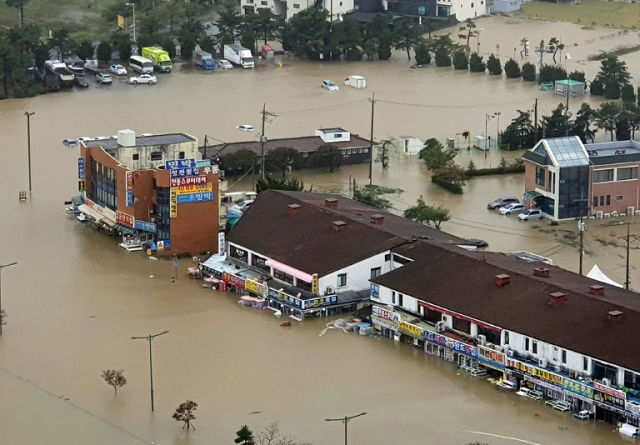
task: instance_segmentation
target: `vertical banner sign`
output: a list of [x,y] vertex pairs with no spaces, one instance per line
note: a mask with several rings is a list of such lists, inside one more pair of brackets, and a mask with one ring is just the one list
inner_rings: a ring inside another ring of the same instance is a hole
[[225,233],[226,232],[219,232],[218,239],[218,255],[222,255],[226,253]]
[[133,190],[133,172],[131,171],[127,171],[126,174],[126,190],[129,191]]
[[80,180],[79,182],[78,180],[78,191],[80,192],[84,192],[85,190],[85,182],[84,180]]
[[170,217],[172,218],[176,218],[177,216],[178,201],[177,196],[177,190],[173,187],[172,186],[170,193]]
[[117,24],[118,28],[123,29],[125,29],[125,20],[123,16],[119,15],[117,17]]
[[80,180],[84,180],[85,178],[85,160],[83,157],[79,157],[78,160],[78,179]]
[[126,194],[126,206],[129,207],[133,206],[135,202],[134,196],[132,191],[127,191]]
[[318,274],[313,274],[312,277],[312,293],[317,295],[319,291],[319,279]]

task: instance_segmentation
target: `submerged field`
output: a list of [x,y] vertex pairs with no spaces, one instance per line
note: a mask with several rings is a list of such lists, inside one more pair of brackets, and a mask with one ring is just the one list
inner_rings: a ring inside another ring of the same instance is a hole
[[608,26],[618,28],[638,28],[640,24],[640,4],[593,0],[581,0],[574,3],[554,3],[534,1],[522,4],[522,11],[516,15],[529,18],[558,21],[564,21],[589,25]]

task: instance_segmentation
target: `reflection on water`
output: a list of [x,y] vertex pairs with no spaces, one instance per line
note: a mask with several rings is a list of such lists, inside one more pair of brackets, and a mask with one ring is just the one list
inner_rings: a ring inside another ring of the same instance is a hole
[[[476,440],[498,444],[512,441],[476,432],[519,438],[537,444],[597,444],[622,442],[609,425],[577,421],[568,415],[551,411],[542,404],[499,392],[487,382],[459,374],[452,366],[403,344],[333,331],[318,337],[326,320],[308,320],[284,330],[270,313],[239,307],[236,296],[207,291],[186,276],[187,260],[181,261],[179,279],[172,284],[172,264],[118,249],[114,240],[99,235],[64,215],[63,203],[76,191],[76,149],[62,146],[63,138],[115,134],[118,129],[130,128],[139,133],[183,131],[202,139],[206,135],[231,142],[248,136],[234,129],[239,123],[258,124],[263,101],[277,116],[265,131],[269,138],[311,134],[316,128],[339,125],[355,133],[368,134],[370,93],[376,91],[376,139],[409,135],[445,138],[465,130],[483,134],[485,112],[501,111],[504,123],[539,97],[545,112],[555,106],[557,99],[530,86],[488,77],[437,69],[409,70],[401,56],[392,63],[311,63],[288,60],[285,67],[209,74],[186,69],[160,78],[158,86],[133,89],[121,84],[28,99],[0,101],[3,161],[0,170],[1,241],[0,262],[19,261],[19,265],[3,272],[2,304],[10,318],[0,342],[0,393],[12,403],[0,403],[0,443],[15,444],[206,444],[230,443],[241,424],[259,430],[277,419],[282,430],[319,445],[341,443],[341,426],[323,420],[368,411],[349,425],[350,443],[461,444]],[[558,247],[553,235],[486,211],[486,202],[498,195],[523,193],[521,175],[472,179],[462,196],[453,196],[432,185],[424,166],[418,160],[397,158],[388,170],[374,169],[375,183],[401,188],[405,192],[390,199],[398,210],[412,204],[419,195],[451,209],[454,219],[442,226],[456,235],[485,238],[495,249],[542,251]],[[365,184],[368,166],[353,166],[332,174],[304,172],[305,183],[319,189],[347,192],[349,175]],[[528,37],[562,31],[565,42],[574,33],[577,43],[610,30],[580,30],[578,26],[528,22],[517,25],[515,43],[526,30]],[[32,111],[33,195],[28,203],[18,203],[17,193],[27,188],[25,111]],[[156,412],[150,413],[148,349],[129,338],[165,331],[172,331],[153,342]],[[336,95],[319,88],[321,79],[357,74],[367,76],[367,90],[343,88]],[[170,415],[187,398],[199,402],[195,431],[186,434]],[[116,395],[99,377],[105,368],[123,368],[130,383]],[[500,18],[484,22],[483,45],[515,31]],[[458,161],[465,166],[471,158],[479,167],[498,164],[500,155],[492,152],[485,162],[481,153],[462,151]],[[247,188],[250,184],[243,182],[234,187]]]

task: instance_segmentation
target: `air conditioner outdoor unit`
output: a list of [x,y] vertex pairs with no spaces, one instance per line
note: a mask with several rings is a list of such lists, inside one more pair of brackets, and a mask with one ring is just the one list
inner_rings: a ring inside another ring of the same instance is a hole
[[445,322],[447,321],[447,315],[445,314],[441,314],[441,320]]
[[508,357],[514,357],[515,355],[514,351],[512,350],[507,350],[507,353]]
[[547,365],[547,359],[545,358],[540,358],[538,362],[539,366],[544,367],[548,366]]
[[[481,345],[485,345],[486,343],[486,336],[482,335],[478,335],[477,338],[479,344]],[[491,347],[491,344],[489,344],[488,347]]]
[[436,328],[437,332],[444,332],[446,325],[447,324],[443,321],[439,321],[441,322],[436,323]]
[[327,287],[326,287],[325,291],[325,295],[329,295],[334,293],[334,291],[333,287],[329,286]]
[[611,383],[609,379],[605,378],[603,378],[602,381],[602,385],[609,387],[611,386]]
[[499,352],[503,352],[503,347],[499,346],[496,345],[494,349]]

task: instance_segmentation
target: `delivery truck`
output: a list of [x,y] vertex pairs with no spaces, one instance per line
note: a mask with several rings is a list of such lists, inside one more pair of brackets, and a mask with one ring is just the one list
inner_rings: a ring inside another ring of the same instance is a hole
[[162,50],[162,48],[156,47],[143,47],[141,56],[148,59],[152,61],[155,70],[161,72],[171,72],[173,66],[172,61],[167,51]]
[[224,58],[234,64],[239,65],[246,69],[247,68],[254,68],[254,59],[252,54],[250,50],[239,45],[235,44],[224,45]]
[[199,66],[206,70],[213,70],[216,68],[216,64],[211,54],[198,48],[195,49],[192,55],[192,60],[196,66]]

